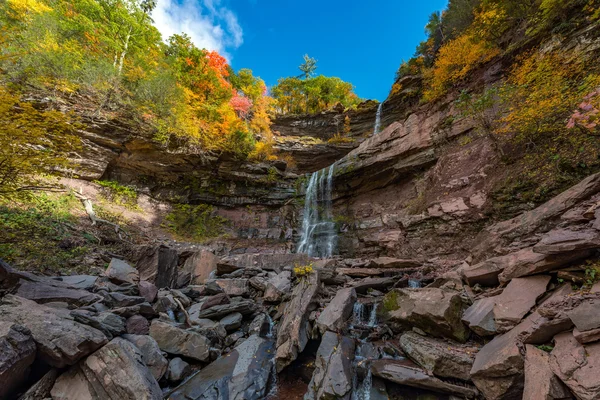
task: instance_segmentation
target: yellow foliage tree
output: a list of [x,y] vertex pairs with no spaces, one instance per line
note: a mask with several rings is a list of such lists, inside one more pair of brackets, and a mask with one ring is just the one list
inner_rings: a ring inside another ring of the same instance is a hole
[[70,116],[58,111],[41,111],[37,109],[30,103],[20,101],[17,96],[0,87],[0,196],[12,196],[30,189],[39,184],[39,175],[56,172],[67,166],[67,157],[70,152],[76,150],[79,140],[74,134],[77,127]]
[[493,45],[479,37],[474,30],[470,30],[455,39],[450,41],[441,47],[433,68],[425,70],[424,76],[426,84],[424,92],[424,99],[429,101],[437,99],[446,93],[447,89],[463,80],[477,66],[488,61],[499,54],[499,50]]

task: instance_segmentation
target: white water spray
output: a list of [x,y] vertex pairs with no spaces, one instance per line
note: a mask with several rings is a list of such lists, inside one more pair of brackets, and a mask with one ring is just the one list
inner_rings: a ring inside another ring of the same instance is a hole
[[307,254],[312,257],[321,257],[328,258],[332,256],[336,250],[337,244],[337,231],[335,222],[333,221],[332,202],[333,172],[334,174],[335,164],[329,167],[312,174],[310,178],[306,192],[303,221],[302,226],[302,235],[298,247],[298,252]]
[[382,101],[381,103],[379,103],[376,114],[376,118],[374,128],[373,135],[377,135],[380,132],[381,128],[381,119],[383,103]]

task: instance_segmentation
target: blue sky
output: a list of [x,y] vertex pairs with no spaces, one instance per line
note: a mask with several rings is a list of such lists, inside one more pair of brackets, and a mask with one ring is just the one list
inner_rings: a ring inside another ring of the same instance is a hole
[[229,58],[234,69],[250,68],[270,86],[276,83],[279,77],[299,74],[298,66],[302,61],[302,56],[306,53],[318,60],[318,73],[330,76],[337,76],[354,84],[358,95],[365,98],[384,100],[390,90],[395,72],[401,61],[412,56],[417,44],[425,38],[424,27],[431,12],[444,9],[448,0],[409,1],[401,0],[364,1],[350,0],[159,0],[157,9],[153,15],[157,26],[165,36],[185,30],[198,46],[218,50]]

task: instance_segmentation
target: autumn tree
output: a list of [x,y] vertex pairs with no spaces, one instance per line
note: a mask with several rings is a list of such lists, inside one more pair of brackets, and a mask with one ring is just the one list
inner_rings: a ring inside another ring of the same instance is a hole
[[13,196],[21,192],[35,188],[40,182],[39,177],[44,174],[52,174],[68,167],[67,156],[78,148],[79,139],[74,135],[76,126],[70,116],[58,111],[39,111],[30,103],[20,101],[17,95],[11,93],[0,87],[0,196]]

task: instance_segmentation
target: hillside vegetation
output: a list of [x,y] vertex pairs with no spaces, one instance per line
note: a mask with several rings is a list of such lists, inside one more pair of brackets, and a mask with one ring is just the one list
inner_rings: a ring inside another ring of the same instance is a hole
[[[597,122],[599,105],[600,69],[597,62],[598,52],[584,40],[574,45],[560,45],[563,39],[578,37],[577,31],[597,31],[600,15],[599,2],[594,0],[555,1],[551,0],[514,1],[484,0],[450,0],[447,10],[432,14],[426,27],[427,39],[418,46],[414,57],[402,63],[398,71],[391,95],[402,93],[402,78],[411,75],[419,75],[423,78],[419,94],[422,103],[438,101],[451,93],[462,90],[457,105],[464,116],[475,118],[480,133],[493,139],[506,163],[519,163],[520,176],[513,176],[501,195],[506,199],[518,194],[522,200],[540,202],[558,190],[595,171],[600,167],[600,145]],[[477,71],[498,60],[503,60],[503,79],[495,85],[465,90]]]

